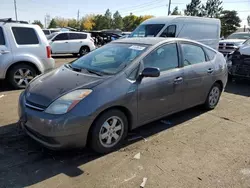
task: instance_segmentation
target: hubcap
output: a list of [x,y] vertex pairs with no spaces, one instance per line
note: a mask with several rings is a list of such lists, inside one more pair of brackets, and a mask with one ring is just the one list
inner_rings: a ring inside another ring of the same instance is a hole
[[123,134],[124,130],[124,124],[122,120],[118,117],[117,116],[113,116],[105,121],[102,126],[99,133],[99,138],[101,145],[107,148],[112,147],[117,144],[120,140]]
[[220,91],[218,87],[213,87],[209,95],[209,102],[210,106],[212,106],[216,105],[219,99],[220,93]]
[[25,88],[34,77],[33,73],[28,69],[24,68],[21,68],[17,70],[14,75],[14,80],[19,87],[21,88]]
[[85,48],[84,47],[81,51],[82,56],[83,55],[86,55],[88,52],[89,51]]

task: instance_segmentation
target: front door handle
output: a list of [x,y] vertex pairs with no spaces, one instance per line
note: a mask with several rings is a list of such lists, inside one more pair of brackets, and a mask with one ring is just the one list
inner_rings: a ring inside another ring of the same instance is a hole
[[64,42],[67,43],[69,42]]
[[210,74],[214,72],[214,69],[210,68],[207,70],[207,74],[208,73]]
[[1,50],[0,53],[1,54],[6,54],[11,52],[9,51]]
[[183,82],[183,78],[181,77],[176,77],[178,78],[174,79],[174,84],[181,84]]

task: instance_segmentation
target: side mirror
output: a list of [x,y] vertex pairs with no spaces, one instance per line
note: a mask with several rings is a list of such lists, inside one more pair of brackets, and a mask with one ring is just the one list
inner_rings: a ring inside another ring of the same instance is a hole
[[159,77],[160,76],[160,72],[159,68],[152,67],[148,67],[144,69],[141,74],[142,77]]

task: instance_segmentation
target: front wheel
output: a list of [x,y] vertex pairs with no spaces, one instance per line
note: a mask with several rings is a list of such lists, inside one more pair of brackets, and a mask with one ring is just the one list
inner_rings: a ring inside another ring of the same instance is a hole
[[35,69],[31,66],[26,64],[20,64],[18,65],[17,65],[12,68],[11,69],[8,75],[8,80],[15,89],[22,89],[26,88],[31,80],[36,77],[37,74]]
[[128,127],[128,122],[126,117],[123,112],[122,112],[118,110],[111,110],[104,113],[94,122],[93,127],[91,131],[91,146],[93,150],[99,153],[108,153],[118,148],[126,136],[127,135]]
[[217,105],[219,101],[221,94],[221,90],[222,90],[220,85],[217,83],[215,83],[210,90],[205,103],[204,105],[207,110],[211,110],[215,108]]

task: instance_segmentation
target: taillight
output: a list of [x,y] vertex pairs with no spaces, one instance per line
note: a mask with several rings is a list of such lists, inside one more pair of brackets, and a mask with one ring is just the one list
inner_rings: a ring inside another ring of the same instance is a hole
[[47,58],[51,58],[51,50],[50,46],[46,46]]

